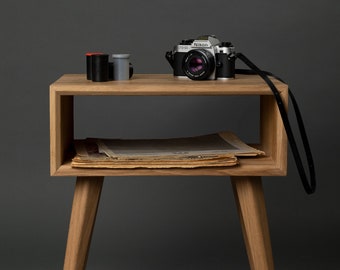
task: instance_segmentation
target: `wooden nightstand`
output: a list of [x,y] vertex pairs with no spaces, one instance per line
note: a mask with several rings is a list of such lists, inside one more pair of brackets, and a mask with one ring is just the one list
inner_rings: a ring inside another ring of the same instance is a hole
[[[287,165],[287,139],[283,124],[273,95],[270,89],[260,77],[253,75],[238,75],[236,79],[225,81],[214,80],[204,81],[181,80],[175,78],[171,75],[153,74],[145,75],[134,75],[132,79],[127,81],[115,81],[96,83],[86,80],[86,75],[64,75],[50,86],[50,171],[52,176],[76,176],[77,180],[75,190],[66,251],[64,269],[75,270],[85,269],[87,256],[94,224],[104,176],[126,176],[147,175],[158,176],[175,175],[182,176],[191,175],[230,176],[237,205],[251,269],[274,269],[271,247],[261,176],[281,176],[286,175]],[[73,112],[74,96],[227,96],[260,96],[260,144],[255,147],[265,151],[266,157],[241,159],[239,166],[220,168],[174,169],[80,169],[71,167],[71,147],[74,140],[74,117]],[[288,105],[288,86],[275,80],[274,81],[287,107]]]

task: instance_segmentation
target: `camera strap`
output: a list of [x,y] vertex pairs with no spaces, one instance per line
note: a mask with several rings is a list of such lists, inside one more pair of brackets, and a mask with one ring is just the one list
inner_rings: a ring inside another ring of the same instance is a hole
[[286,132],[287,136],[295,161],[303,186],[307,194],[311,194],[315,192],[316,186],[315,169],[312,155],[308,139],[304,125],[301,113],[298,106],[297,102],[292,92],[288,87],[289,96],[292,102],[300,134],[304,149],[305,154],[307,161],[309,172],[310,179],[308,180],[304,166],[302,160],[288,116],[288,114],[285,108],[283,101],[279,92],[275,85],[269,77],[270,76],[284,83],[284,81],[276,76],[269,72],[263,71],[260,69],[245,56],[241,53],[237,53],[236,57],[244,62],[251,70],[243,69],[236,69],[235,72],[239,74],[247,74],[252,75],[256,74],[260,76],[267,84],[270,88],[273,93],[277,103]]

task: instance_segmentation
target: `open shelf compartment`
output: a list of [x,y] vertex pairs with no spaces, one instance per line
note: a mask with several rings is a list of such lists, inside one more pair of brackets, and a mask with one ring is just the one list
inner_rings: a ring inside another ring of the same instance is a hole
[[[129,81],[113,81],[101,83],[96,83],[86,80],[85,74],[66,74],[50,86],[50,172],[52,176],[116,176],[149,175],[205,175],[228,176],[279,176],[286,175],[287,167],[287,140],[285,131],[275,99],[270,89],[260,77],[253,75],[239,75],[235,80],[221,81],[196,81],[175,79],[171,74],[137,74]],[[232,167],[216,168],[172,169],[80,169],[71,167],[70,148],[74,139],[74,96],[96,96],[211,96],[225,95],[260,96],[260,143],[256,147],[266,152],[266,157],[246,158],[240,158],[240,164]],[[274,80],[284,102],[288,107],[288,89],[287,85]]]

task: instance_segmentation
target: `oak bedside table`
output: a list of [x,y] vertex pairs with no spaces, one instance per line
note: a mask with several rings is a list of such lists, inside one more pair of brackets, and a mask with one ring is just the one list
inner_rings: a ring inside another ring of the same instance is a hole
[[[277,105],[271,90],[259,76],[251,75],[237,75],[235,80],[221,81],[217,80],[197,81],[176,79],[171,74],[137,74],[127,81],[113,81],[98,83],[86,80],[86,74],[66,74],[50,85],[50,170],[51,176],[71,176],[77,178],[75,189],[64,264],[64,270],[78,270],[85,269],[88,252],[104,177],[109,176],[193,176],[204,175],[225,177],[230,175],[251,269],[265,270],[274,268],[261,176],[285,176],[287,169],[287,138]],[[75,168],[71,166],[72,152],[71,148],[74,140],[74,116],[73,109],[75,96],[260,96],[260,142],[256,147],[264,151],[266,155],[262,157],[240,159],[240,164],[232,167],[185,169],[87,169]],[[288,86],[273,79],[287,108],[288,105]]]

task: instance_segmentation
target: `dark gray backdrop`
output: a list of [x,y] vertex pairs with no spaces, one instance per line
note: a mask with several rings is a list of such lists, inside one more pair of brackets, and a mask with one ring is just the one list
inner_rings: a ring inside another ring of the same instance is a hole
[[[0,66],[1,82],[0,101],[1,144],[0,233],[0,269],[62,269],[74,183],[72,178],[53,178],[49,176],[49,132],[48,85],[65,73],[85,73],[84,52],[89,51],[130,52],[136,73],[171,73],[163,54],[182,39],[195,37],[201,34],[214,34],[223,40],[233,42],[237,50],[246,54],[262,68],[274,72],[287,80],[299,101],[314,154],[318,179],[318,189],[315,195],[307,196],[302,188],[290,154],[288,177],[264,178],[264,182],[276,269],[336,269],[340,266],[339,251],[339,183],[337,173],[339,148],[339,50],[340,4],[337,0],[315,1],[196,1],[104,1],[14,1],[4,0],[0,12],[1,56]],[[119,177],[107,179],[104,186],[88,263],[88,269],[247,269],[248,264],[229,179],[221,177]],[[122,97],[118,98],[80,98],[76,100],[76,137],[93,136],[152,137],[180,136],[231,129],[247,140],[256,140],[257,114],[257,100],[218,98],[145,98]]]

